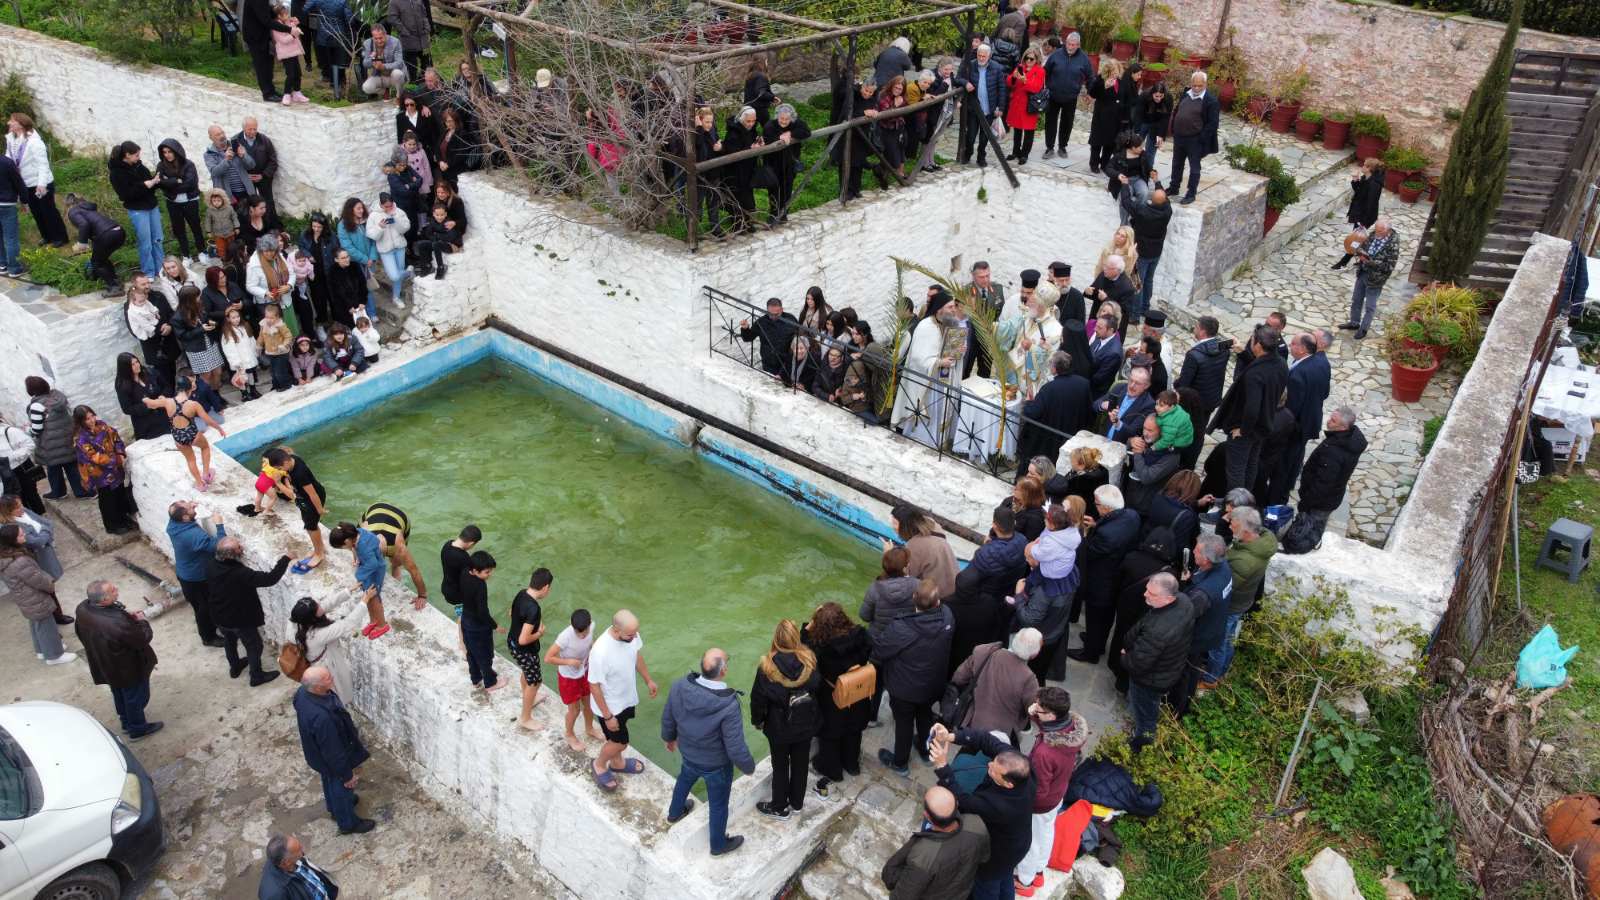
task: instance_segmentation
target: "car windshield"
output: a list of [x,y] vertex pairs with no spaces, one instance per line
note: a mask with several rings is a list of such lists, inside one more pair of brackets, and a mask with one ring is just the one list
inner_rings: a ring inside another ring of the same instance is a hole
[[24,818],[30,813],[31,800],[38,790],[38,783],[27,755],[4,728],[0,728],[0,820],[14,820]]

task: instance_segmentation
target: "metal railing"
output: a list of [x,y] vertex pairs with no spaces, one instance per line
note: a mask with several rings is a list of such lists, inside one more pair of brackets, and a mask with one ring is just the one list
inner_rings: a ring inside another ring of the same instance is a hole
[[[1018,445],[1026,438],[1042,434],[1064,442],[1071,436],[1022,414],[1023,401],[1018,397],[1002,402],[965,390],[957,384],[904,368],[898,360],[911,335],[909,328],[897,328],[890,339],[880,342],[882,353],[868,352],[798,323],[785,320],[784,330],[780,352],[785,363],[792,361],[794,338],[806,340],[814,372],[824,365],[829,348],[844,350],[851,362],[862,362],[867,372],[867,411],[854,413],[864,426],[893,432],[936,451],[940,457],[956,460],[1010,484],[1018,470]],[[767,312],[741,298],[706,285],[701,289],[707,303],[709,352],[742,365],[799,393],[808,391],[789,371],[771,372],[762,365],[760,326]],[[903,404],[899,421],[891,421],[897,393],[908,390],[919,397]],[[817,402],[843,406],[816,396]],[[962,366],[959,362],[951,370],[958,375]]]

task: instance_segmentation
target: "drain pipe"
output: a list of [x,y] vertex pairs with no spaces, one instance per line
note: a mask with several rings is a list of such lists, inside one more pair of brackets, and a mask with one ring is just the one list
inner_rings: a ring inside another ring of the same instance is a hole
[[[892,506],[906,501],[877,487],[829,466],[822,464],[735,424],[723,420],[638,382],[546,342],[492,315],[483,327],[498,331],[658,403],[747,442],[790,463],[842,484],[879,502]],[[985,536],[975,530],[955,522],[929,509],[930,514],[945,532],[978,545],[984,542]],[[690,440],[690,446],[697,446],[696,442]]]

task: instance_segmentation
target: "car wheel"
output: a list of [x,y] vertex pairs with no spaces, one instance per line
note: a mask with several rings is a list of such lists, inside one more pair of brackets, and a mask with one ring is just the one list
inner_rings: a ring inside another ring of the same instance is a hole
[[57,879],[37,895],[36,900],[117,900],[121,896],[122,886],[119,878],[111,868],[101,863],[92,863],[81,867]]

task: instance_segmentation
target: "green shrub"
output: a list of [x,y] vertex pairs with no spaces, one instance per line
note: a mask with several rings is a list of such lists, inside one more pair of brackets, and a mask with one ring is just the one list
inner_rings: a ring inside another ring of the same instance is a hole
[[0,115],[8,115],[14,112],[21,112],[26,114],[42,128],[41,118],[37,113],[35,100],[30,88],[19,72],[7,71],[0,83]]
[[1383,140],[1388,140],[1391,134],[1389,122],[1383,114],[1357,114],[1352,121],[1352,133],[1358,136],[1374,137]]
[[1137,44],[1141,36],[1139,29],[1131,24],[1123,24],[1116,29],[1111,36],[1114,42],[1130,43]]
[[1225,147],[1225,157],[1231,167],[1267,178],[1267,205],[1281,211],[1299,200],[1301,196],[1300,189],[1292,174],[1285,171],[1281,161],[1267,152],[1260,144],[1230,144]]
[[1315,110],[1307,109],[1301,111],[1299,115],[1299,119],[1306,122],[1316,124],[1321,124],[1325,119],[1324,114]]
[[825,113],[831,113],[832,109],[832,93],[824,92],[812,96],[805,103],[815,109]]
[[1444,422],[1444,416],[1436,415],[1424,422],[1423,429],[1423,438],[1421,446],[1421,454],[1425,457],[1431,449]]
[[1426,155],[1414,147],[1403,145],[1387,148],[1382,155],[1382,162],[1386,168],[1402,172],[1416,172],[1425,169],[1430,161]]

